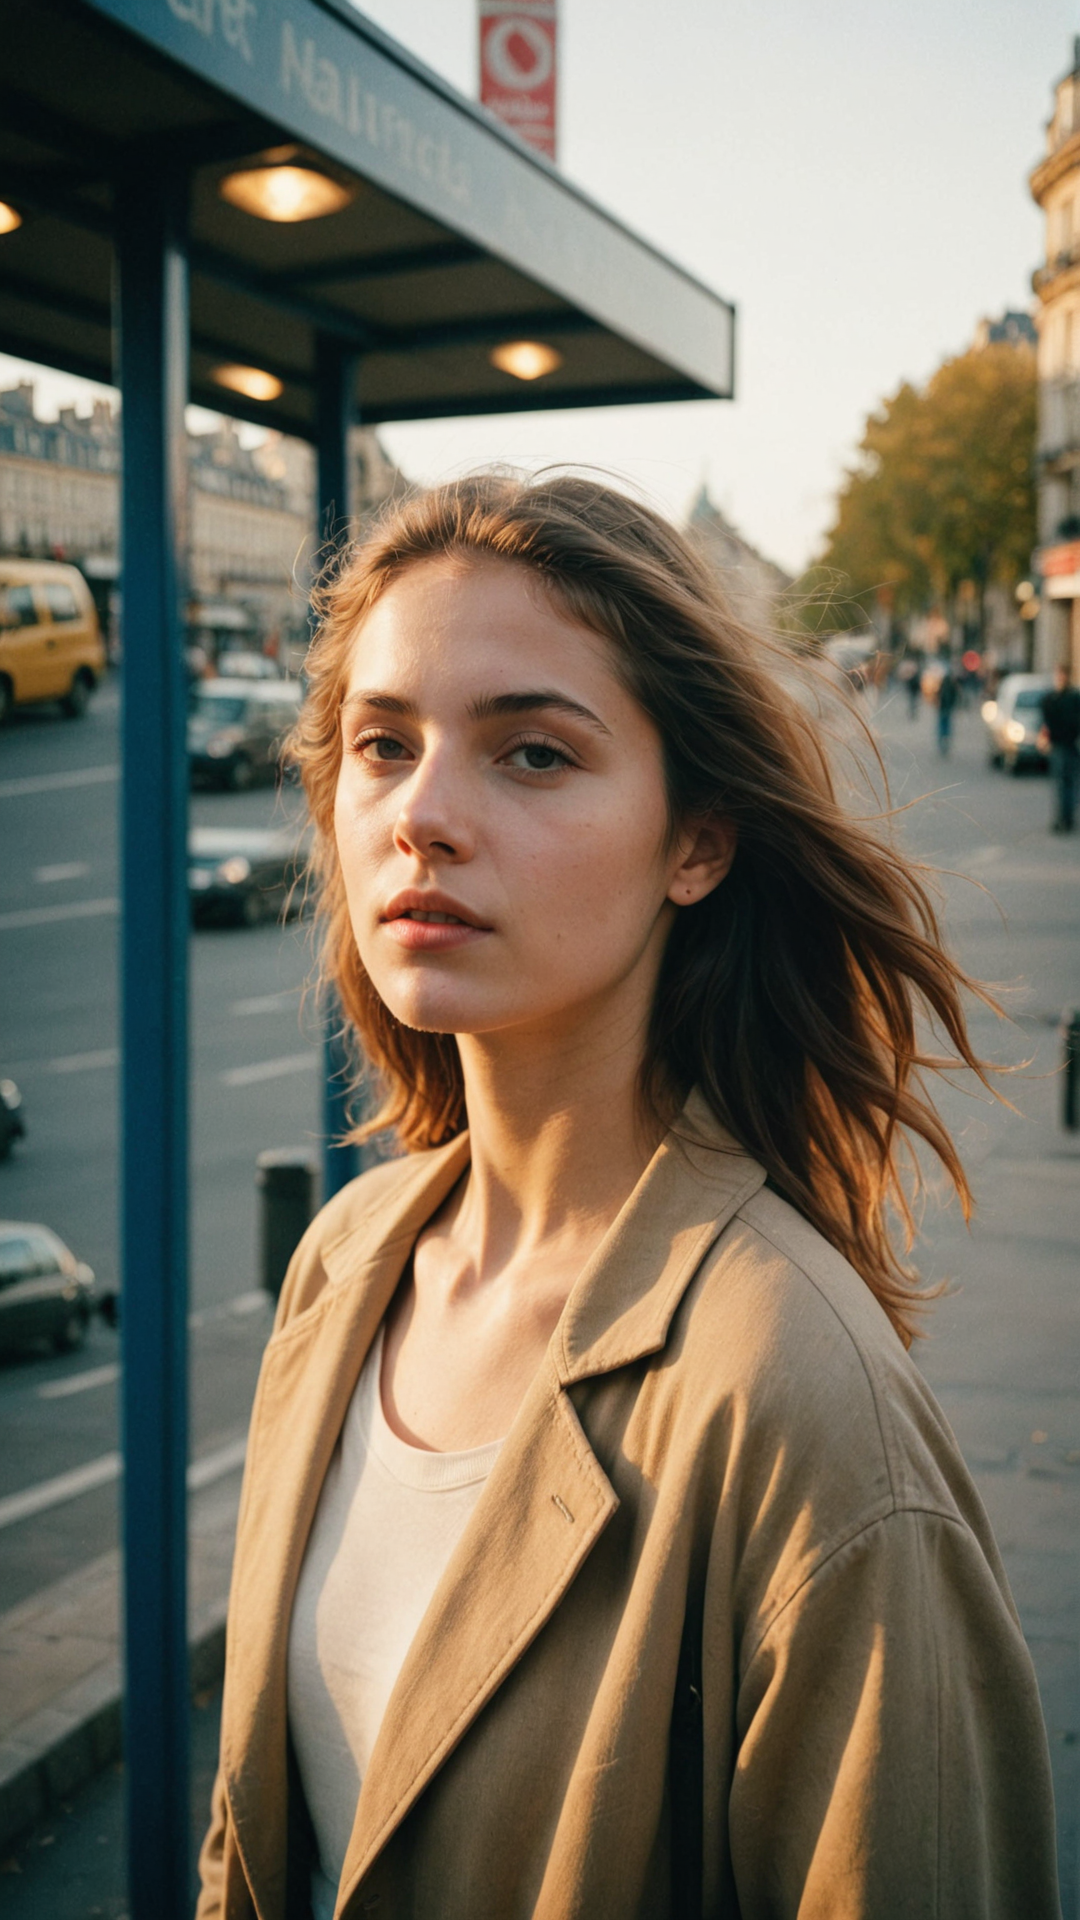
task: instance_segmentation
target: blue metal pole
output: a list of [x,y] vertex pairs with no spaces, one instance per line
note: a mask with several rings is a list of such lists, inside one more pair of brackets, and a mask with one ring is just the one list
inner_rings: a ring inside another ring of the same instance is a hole
[[188,983],[186,698],[179,601],[178,555],[183,549],[187,491],[184,415],[188,378],[188,282],[185,241],[186,184],[147,164],[118,182],[116,235],[120,377],[123,399],[122,553],[123,660],[121,832],[124,913],[122,931],[122,1162],[125,1739],[130,1920],[180,1920],[191,1911],[188,1745],[189,1696],[186,1618]]
[[[320,564],[327,564],[349,539],[349,431],[355,420],[356,355],[335,338],[319,335],[316,340],[316,403],[317,515]],[[341,1035],[341,1012],[336,1003],[324,1009],[323,1076],[323,1201],[330,1198],[361,1170],[358,1148],[341,1142],[350,1124],[349,1097],[353,1067]]]

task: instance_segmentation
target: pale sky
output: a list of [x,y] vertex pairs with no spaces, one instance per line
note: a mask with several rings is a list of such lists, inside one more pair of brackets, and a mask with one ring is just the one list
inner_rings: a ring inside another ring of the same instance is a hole
[[[414,479],[434,479],[485,461],[586,463],[620,472],[669,511],[681,516],[702,481],[750,540],[794,571],[811,559],[829,522],[832,499],[869,411],[903,379],[923,380],[944,357],[965,347],[980,316],[1032,305],[1030,274],[1042,256],[1042,224],[1025,179],[1042,152],[1053,82],[1071,65],[1072,35],[1080,26],[1078,0],[774,0],[768,8],[685,0],[663,7],[634,0],[560,0],[560,166],[602,204],[731,300],[738,308],[737,400],[414,424],[380,430],[390,453]],[[369,0],[363,11],[461,90],[475,93],[475,0]],[[41,391],[47,408],[87,387],[65,379]],[[0,385],[19,368],[0,356]]]

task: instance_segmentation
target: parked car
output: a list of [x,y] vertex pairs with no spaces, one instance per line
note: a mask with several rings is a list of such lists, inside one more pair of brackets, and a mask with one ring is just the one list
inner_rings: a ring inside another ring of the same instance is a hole
[[1038,738],[1042,723],[1042,700],[1052,689],[1052,676],[1048,674],[1012,673],[1002,680],[993,699],[984,702],[981,711],[988,733],[988,756],[991,765],[1005,768],[1014,775],[1027,766],[1046,767],[1047,759],[1039,747]]
[[90,589],[78,568],[54,562],[0,559],[0,722],[16,707],[48,700],[59,700],[64,714],[73,718],[84,714],[94,688],[106,669],[106,651]]
[[13,1141],[25,1137],[25,1123],[22,1110],[22,1098],[19,1088],[11,1078],[0,1078],[0,1161],[9,1158]]
[[282,740],[295,722],[302,695],[299,683],[280,680],[260,682],[227,677],[196,682],[191,689],[187,727],[187,743],[191,783],[245,790],[259,780],[272,780],[276,777]]
[[280,668],[274,659],[255,651],[238,649],[226,651],[219,655],[217,665],[219,675],[230,678],[241,678],[247,680],[281,680]]
[[254,927],[265,919],[298,912],[302,907],[303,877],[310,836],[298,836],[297,828],[245,829],[197,827],[190,831],[188,842],[188,882],[192,916],[196,924],[227,923]]
[[56,1234],[40,1224],[0,1220],[0,1345],[8,1349],[41,1339],[48,1339],[57,1351],[71,1351],[83,1345],[93,1310],[99,1305],[94,1273],[89,1266],[79,1260]]

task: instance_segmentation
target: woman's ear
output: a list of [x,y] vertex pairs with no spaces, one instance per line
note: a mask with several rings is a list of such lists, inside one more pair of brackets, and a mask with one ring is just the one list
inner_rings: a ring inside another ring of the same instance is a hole
[[678,906],[692,905],[704,898],[725,878],[731,867],[737,848],[737,833],[733,822],[723,818],[712,818],[702,821],[689,823],[679,838],[673,857],[678,862],[670,876],[667,897]]

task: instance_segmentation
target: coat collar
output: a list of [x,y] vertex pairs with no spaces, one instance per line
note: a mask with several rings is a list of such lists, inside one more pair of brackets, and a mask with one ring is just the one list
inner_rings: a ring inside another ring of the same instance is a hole
[[[564,1387],[661,1350],[678,1303],[709,1247],[766,1175],[713,1121],[703,1101],[693,1096],[578,1281],[471,1520],[448,1565],[398,1677],[365,1779],[343,1874],[340,1911],[419,1795],[549,1618],[619,1504],[586,1438]],[[253,1421],[230,1618],[229,1670],[224,1717],[223,1765],[236,1838],[260,1920],[279,1920],[284,1913],[287,1637],[296,1583],[321,1488],[360,1369],[418,1233],[468,1166],[467,1137],[384,1171],[384,1180],[361,1185],[346,1227],[321,1252],[327,1283],[313,1305],[275,1334],[267,1351]]]

